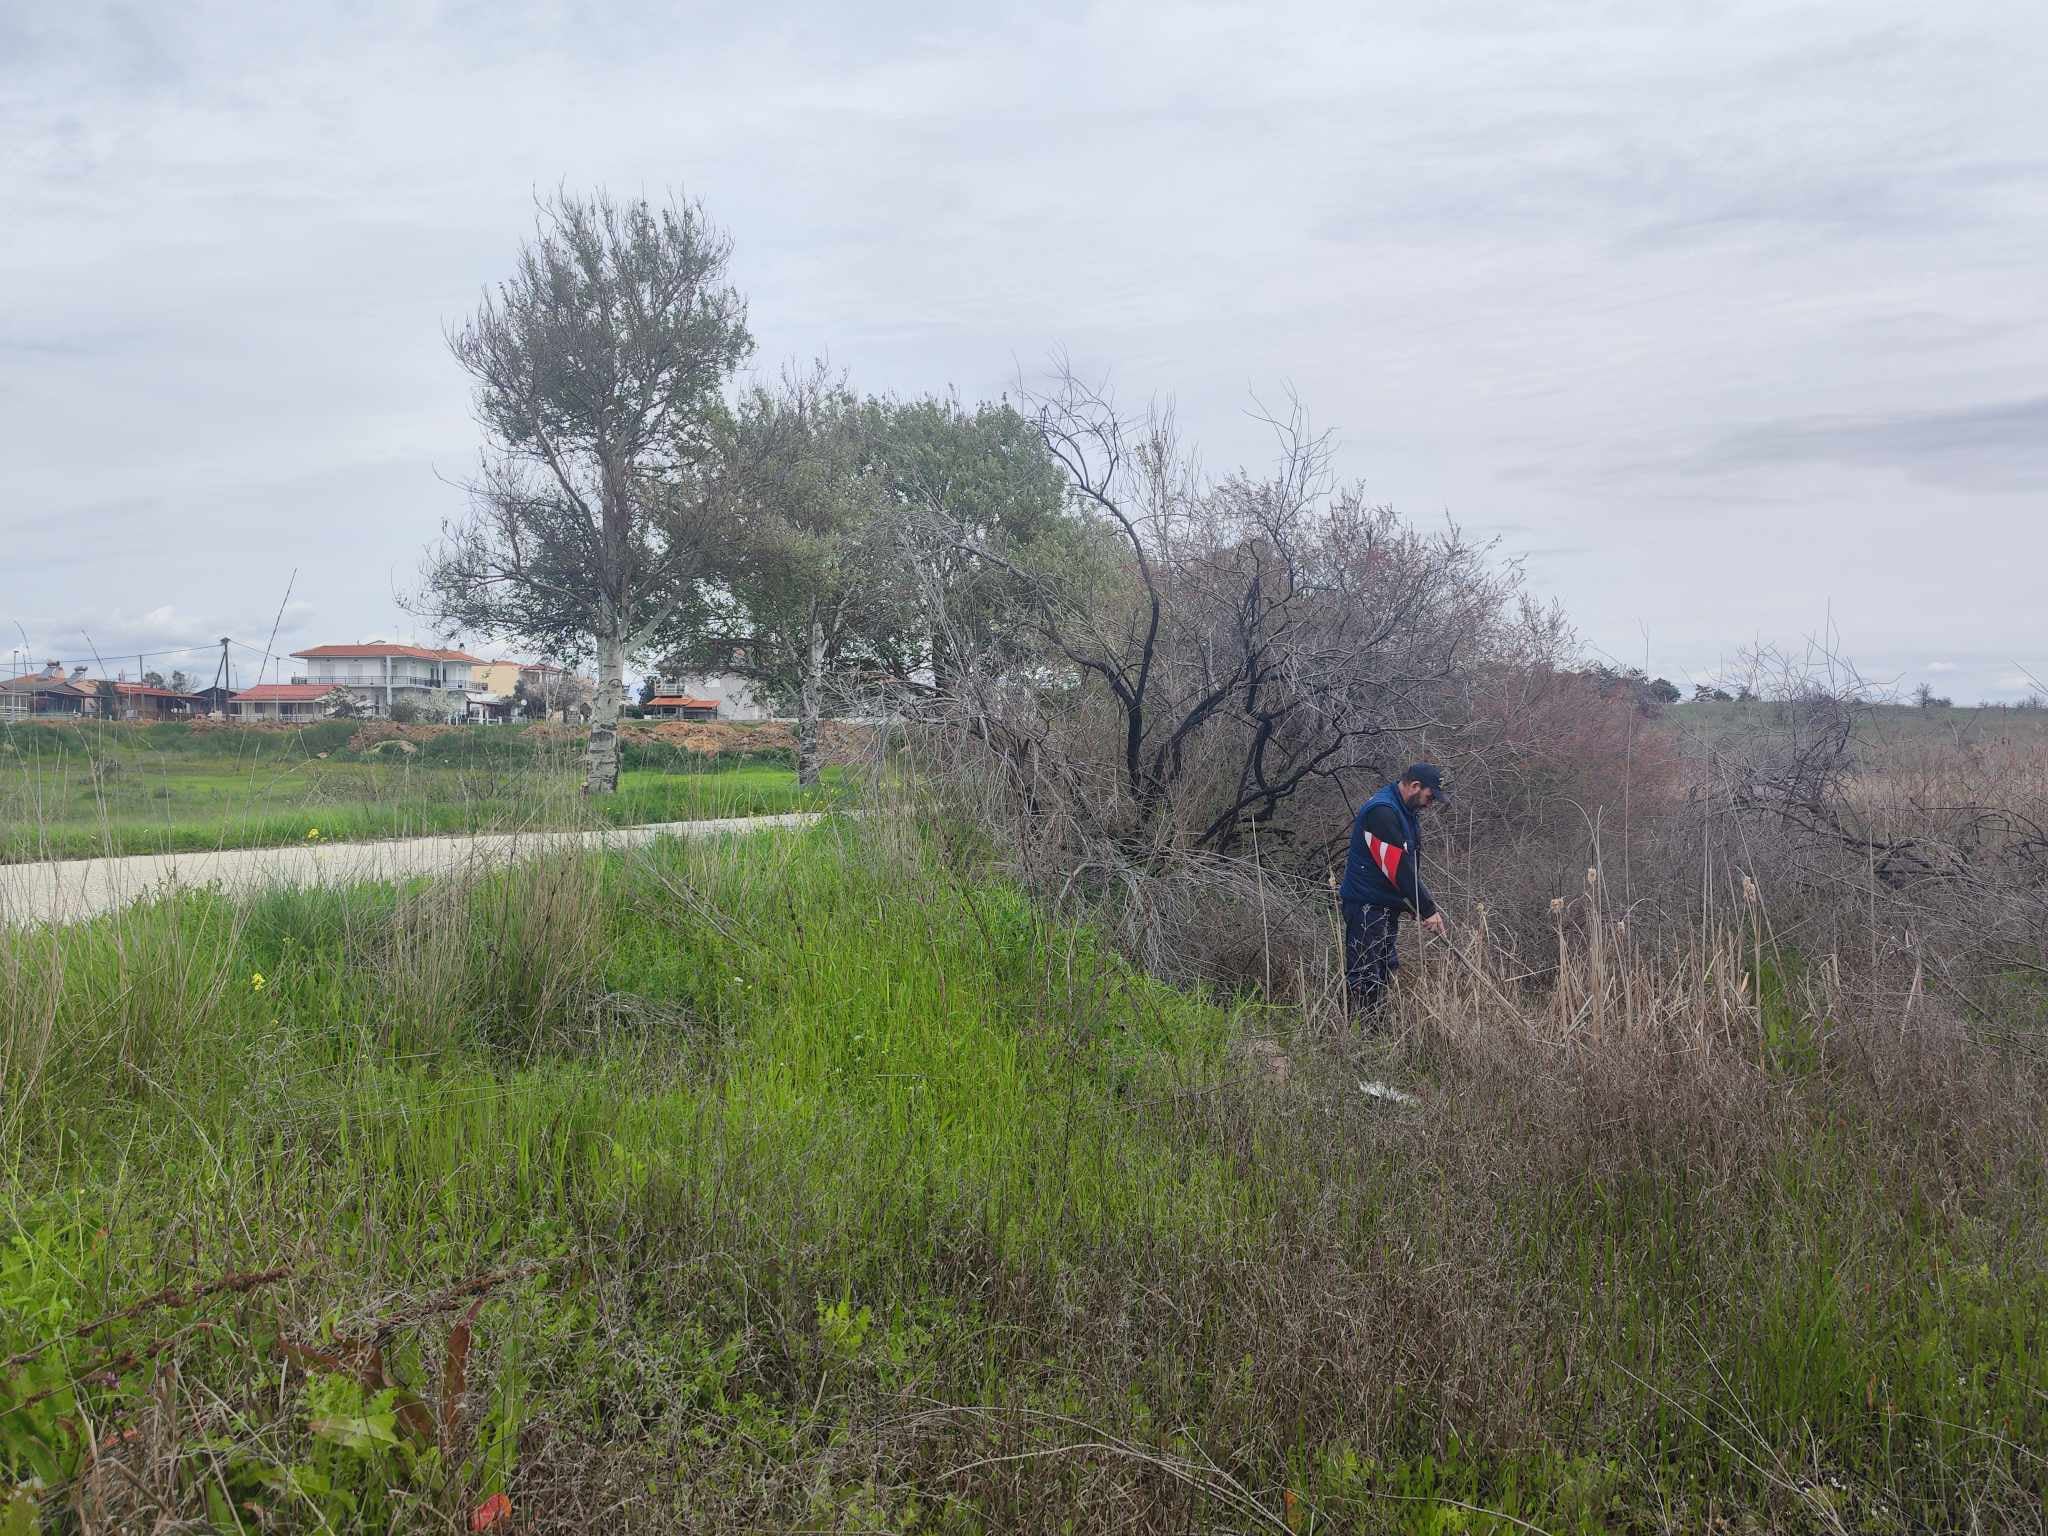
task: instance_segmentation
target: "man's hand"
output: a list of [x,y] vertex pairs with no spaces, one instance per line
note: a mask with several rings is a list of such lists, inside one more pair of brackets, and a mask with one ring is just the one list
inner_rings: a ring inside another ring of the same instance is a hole
[[1446,936],[1446,924],[1440,911],[1421,921],[1421,926],[1424,930],[1441,938]]

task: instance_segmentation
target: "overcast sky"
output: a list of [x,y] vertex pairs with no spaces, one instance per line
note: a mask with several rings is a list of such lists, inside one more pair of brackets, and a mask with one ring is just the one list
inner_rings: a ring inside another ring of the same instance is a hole
[[464,383],[441,341],[530,232],[536,188],[698,195],[732,234],[763,370],[825,351],[868,390],[995,396],[1062,347],[1134,403],[1169,394],[1212,468],[1262,460],[1267,443],[1244,407],[1294,386],[1374,499],[1499,538],[1601,653],[1685,681],[1712,676],[1752,641],[1798,644],[1830,622],[1867,674],[1974,699],[2016,696],[2048,666],[2048,9],[2036,0],[1514,3],[1038,6],[1007,24],[959,6],[356,3],[342,6],[0,0],[0,646],[43,657],[132,656],[227,634],[261,650],[296,569],[277,649],[413,632],[394,604],[478,448]]

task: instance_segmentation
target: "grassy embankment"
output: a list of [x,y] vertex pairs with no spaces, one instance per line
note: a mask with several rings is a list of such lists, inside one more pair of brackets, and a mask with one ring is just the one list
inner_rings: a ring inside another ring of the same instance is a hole
[[[1358,1070],[1274,1015],[1183,997],[1132,975],[1083,931],[1048,927],[962,847],[836,822],[807,834],[541,863],[460,886],[280,893],[236,907],[199,894],[56,934],[0,935],[5,1237],[0,1267],[0,1478],[38,1476],[53,1527],[138,1530],[172,1510],[220,1529],[446,1530],[506,1493],[517,1530],[1537,1531],[1996,1528],[2038,1518],[2048,1437],[2048,1200],[2015,1123],[1899,1107],[1853,1069],[1782,1071],[1750,1040],[1712,1058],[1458,1053],[1442,1040],[1367,1061],[1432,1093],[1421,1115],[1355,1093]],[[1233,1047],[1247,1029],[1277,1031],[1292,1070]]]
[[296,844],[314,836],[325,841],[638,823],[779,812],[812,807],[821,797],[799,792],[784,753],[702,756],[659,744],[628,743],[619,795],[591,804],[580,797],[580,743],[511,728],[474,728],[427,739],[408,752],[395,741],[352,752],[352,722],[326,722],[300,730],[195,731],[185,725],[0,726],[0,862]]

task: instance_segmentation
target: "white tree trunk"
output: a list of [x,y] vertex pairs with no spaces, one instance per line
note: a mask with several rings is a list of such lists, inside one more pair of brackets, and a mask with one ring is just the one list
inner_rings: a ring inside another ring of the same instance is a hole
[[624,655],[623,616],[607,609],[602,617],[604,628],[598,637],[598,677],[592,708],[583,792],[586,796],[615,793],[618,785],[619,773],[618,725],[625,696],[623,676]]
[[806,653],[799,688],[797,746],[797,774],[799,787],[809,787],[817,782],[819,775],[820,741],[820,721],[826,646],[824,628],[814,610],[807,620]]

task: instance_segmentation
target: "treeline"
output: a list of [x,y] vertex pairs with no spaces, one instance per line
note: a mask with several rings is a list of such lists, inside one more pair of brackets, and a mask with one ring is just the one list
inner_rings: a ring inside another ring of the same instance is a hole
[[1025,811],[1147,863],[1179,851],[1235,853],[1260,836],[1306,870],[1343,808],[1402,758],[1424,748],[1488,773],[1543,747],[1524,728],[1532,678],[1623,709],[1675,693],[1667,682],[1575,672],[1576,644],[1560,615],[1527,601],[1516,571],[1452,527],[1420,531],[1333,474],[1329,436],[1312,432],[1298,403],[1270,416],[1277,448],[1270,468],[1206,475],[1166,413],[1124,413],[1106,388],[1064,372],[1016,401],[970,404],[942,391],[910,399],[864,395],[824,364],[787,367],[774,382],[735,387],[753,347],[746,302],[728,279],[732,244],[701,206],[555,194],[511,271],[448,340],[472,382],[485,440],[466,513],[447,522],[424,570],[415,605],[451,631],[503,635],[597,666],[586,789],[614,789],[626,664],[744,674],[797,714],[801,775],[814,777],[823,714],[874,710],[936,732],[956,769],[992,774]]
[[1016,609],[1086,564],[1099,546],[1032,420],[1009,404],[968,405],[947,393],[906,400],[860,395],[824,365],[787,369],[775,383],[733,387],[753,348],[745,301],[727,279],[732,242],[694,202],[664,205],[561,194],[548,198],[511,274],[448,339],[473,384],[485,442],[466,514],[448,521],[426,564],[414,607],[450,630],[520,638],[553,655],[596,662],[586,789],[615,789],[625,665],[740,673],[797,714],[802,778],[816,777],[819,719],[853,685],[928,692],[945,687],[960,665],[950,648],[966,636],[981,650],[1014,627]]
[[1307,974],[1327,935],[1327,889],[1355,805],[1404,763],[1428,757],[1448,766],[1456,793],[1433,883],[1496,936],[1535,946],[1591,867],[1613,859],[1632,894],[1632,933],[1658,925],[1682,942],[1712,880],[1739,891],[1743,876],[1847,893],[1865,922],[1886,871],[1938,867],[1914,889],[1917,915],[1966,884],[2004,915],[1993,963],[2039,933],[2037,817],[2001,804],[1995,858],[1971,822],[1930,853],[1925,833],[1873,832],[1852,783],[1872,780],[1855,727],[1872,692],[1833,658],[1775,671],[1755,657],[1743,689],[1778,703],[1795,741],[1761,730],[1681,759],[1675,732],[1648,723],[1680,690],[1637,669],[1588,664],[1565,614],[1528,593],[1518,567],[1449,523],[1418,527],[1336,474],[1331,439],[1295,400],[1263,413],[1275,445],[1268,465],[1210,472],[1165,409],[1125,410],[1107,386],[1067,369],[1003,402],[864,394],[826,365],[796,365],[740,388],[753,343],[745,301],[728,279],[732,245],[702,206],[553,195],[511,273],[449,338],[473,384],[485,441],[466,513],[449,521],[423,572],[417,605],[451,630],[523,638],[549,654],[598,664],[584,786],[600,794],[617,787],[625,665],[733,671],[795,709],[799,778],[816,779],[827,713],[878,717],[912,765],[921,797],[980,829],[1026,882],[1120,925],[1123,945],[1160,973],[1276,983],[1275,964]]

